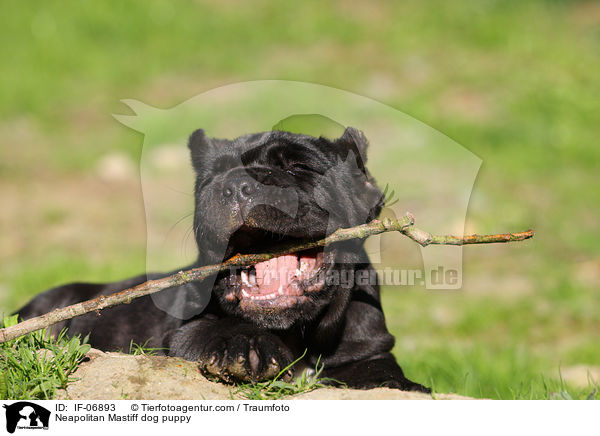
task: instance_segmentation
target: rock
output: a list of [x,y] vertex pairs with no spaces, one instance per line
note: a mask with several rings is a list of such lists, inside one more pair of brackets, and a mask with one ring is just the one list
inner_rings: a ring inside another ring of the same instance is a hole
[[90,360],[82,362],[77,371],[70,376],[77,380],[69,384],[65,391],[59,392],[58,399],[114,400],[121,399],[225,399],[230,398],[229,389],[226,385],[211,382],[201,375],[195,364],[178,358],[142,355],[135,356],[118,353],[106,353],[92,349],[87,356]]
[[378,388],[366,390],[349,389],[329,388],[322,388],[307,393],[294,396],[293,399],[306,400],[430,400],[434,399],[443,400],[471,400],[473,398],[452,394],[435,394],[435,399],[429,394],[416,392],[402,391],[396,389],[382,388]]
[[[233,395],[234,387],[210,381],[200,373],[195,363],[172,357],[140,355],[136,356],[119,353],[106,353],[92,348],[78,369],[71,377],[75,379],[66,389],[58,392],[57,399],[98,400],[110,400],[125,399],[138,400],[159,399],[168,400],[229,399],[233,398],[242,399]],[[300,400],[327,399],[350,400],[355,399],[367,400],[372,399],[432,399],[431,395],[385,388],[365,390],[330,388],[322,388],[313,391],[287,398]],[[470,399],[451,394],[436,394],[436,399]]]

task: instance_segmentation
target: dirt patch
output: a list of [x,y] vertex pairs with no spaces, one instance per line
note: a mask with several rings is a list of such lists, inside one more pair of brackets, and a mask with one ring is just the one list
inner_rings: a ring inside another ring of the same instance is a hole
[[[212,399],[242,399],[242,397],[234,395],[235,389],[230,386],[210,381],[200,374],[195,364],[181,359],[161,356],[135,356],[118,353],[107,353],[92,349],[87,356],[88,360],[82,363],[77,371],[71,376],[77,379],[56,396],[61,399],[96,400],[105,399],[109,400],[126,399],[138,400],[157,399],[171,400]],[[360,399],[364,400],[377,399],[416,399],[421,400],[434,399],[431,395],[384,388],[365,390],[325,388],[292,397],[294,399],[336,399],[343,400]],[[470,398],[451,394],[436,394],[435,399],[468,399]]]

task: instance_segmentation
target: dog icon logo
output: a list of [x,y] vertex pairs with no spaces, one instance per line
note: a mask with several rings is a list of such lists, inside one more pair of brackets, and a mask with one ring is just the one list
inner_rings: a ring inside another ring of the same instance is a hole
[[22,401],[24,402],[18,402],[8,405],[2,405],[6,410],[6,428],[9,433],[14,433],[16,429],[48,429],[50,416],[51,412],[43,407],[34,403]]

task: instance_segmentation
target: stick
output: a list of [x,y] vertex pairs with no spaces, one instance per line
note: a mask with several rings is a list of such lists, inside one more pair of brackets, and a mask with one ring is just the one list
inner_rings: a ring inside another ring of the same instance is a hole
[[212,275],[232,267],[246,266],[269,260],[282,255],[305,250],[351,239],[364,239],[370,236],[392,231],[398,231],[423,246],[432,244],[451,245],[481,244],[520,241],[531,238],[534,234],[533,229],[525,232],[490,235],[480,235],[458,236],[446,235],[436,236],[414,227],[414,216],[409,213],[397,220],[386,219],[380,220],[374,220],[369,223],[351,228],[339,229],[328,236],[320,240],[288,245],[272,253],[236,255],[222,263],[195,268],[177,273],[160,279],[147,281],[135,287],[106,296],[102,295],[96,298],[62,308],[56,309],[48,313],[24,321],[10,327],[0,329],[0,344],[40,329],[46,328],[56,323],[89,313],[122,304],[129,304],[132,300],[161,291],[168,288],[180,285],[193,281],[201,281]]

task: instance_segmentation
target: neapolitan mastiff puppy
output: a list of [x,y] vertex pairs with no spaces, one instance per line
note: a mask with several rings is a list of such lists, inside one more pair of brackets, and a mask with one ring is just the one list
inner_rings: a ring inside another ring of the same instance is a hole
[[[324,249],[301,252],[220,274],[202,283],[193,283],[158,293],[163,305],[168,301],[169,311],[160,310],[151,297],[144,297],[127,304],[103,310],[99,315],[92,313],[60,323],[55,330],[67,327],[70,334],[90,334],[91,346],[104,350],[127,350],[131,342],[164,348],[166,354],[198,362],[202,370],[226,381],[257,381],[271,378],[306,351],[305,364],[313,367],[319,358],[325,367],[322,375],[357,388],[386,387],[424,391],[428,389],[407,379],[391,353],[395,340],[386,327],[377,284],[354,279],[360,276],[372,277],[373,270],[360,239],[331,245]],[[367,140],[361,132],[348,127],[340,138],[333,140],[279,131],[245,135],[232,140],[208,138],[202,129],[191,134],[189,146],[196,177],[195,191],[194,232],[199,252],[195,266],[218,263],[235,254],[267,252],[283,243],[321,238],[341,227],[350,227],[365,223],[377,217],[383,206],[384,196],[365,167]],[[162,275],[150,274],[111,284],[74,283],[52,289],[38,296],[18,312],[25,319],[71,304],[125,289]]]

